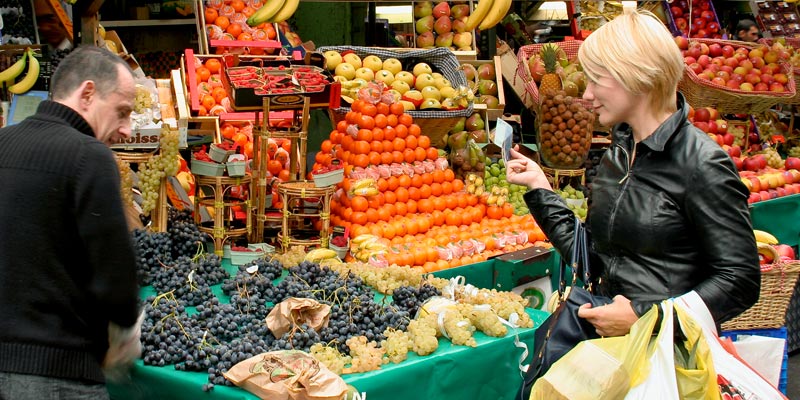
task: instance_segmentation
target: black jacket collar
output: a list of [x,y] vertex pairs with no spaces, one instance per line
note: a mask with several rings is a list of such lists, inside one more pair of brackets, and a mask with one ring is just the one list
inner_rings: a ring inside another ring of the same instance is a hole
[[95,137],[94,131],[85,119],[77,112],[73,109],[63,104],[53,101],[46,100],[46,101],[41,102],[37,109],[36,117],[52,120],[55,119],[59,120],[69,125],[88,136]]

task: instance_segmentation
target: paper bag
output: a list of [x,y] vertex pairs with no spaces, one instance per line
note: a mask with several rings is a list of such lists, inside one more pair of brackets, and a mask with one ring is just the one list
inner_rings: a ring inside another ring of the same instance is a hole
[[318,332],[324,327],[327,327],[330,315],[330,305],[322,304],[315,300],[306,298],[289,298],[276,305],[266,318],[266,323],[269,328],[276,338],[280,338],[295,327],[304,324]]
[[227,372],[223,373],[225,378],[262,399],[279,400],[340,400],[347,390],[347,386],[342,378],[329,370],[306,352],[292,350],[285,350],[259,354],[237,364]]

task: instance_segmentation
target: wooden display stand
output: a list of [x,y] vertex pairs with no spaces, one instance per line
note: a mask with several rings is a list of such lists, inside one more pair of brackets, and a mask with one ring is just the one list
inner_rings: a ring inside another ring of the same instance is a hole
[[569,178],[568,181],[575,177],[580,177],[580,182],[581,186],[585,186],[585,168],[571,170],[563,169],[555,169],[547,167],[542,165],[541,168],[544,173],[554,189],[561,189],[561,180],[564,178]]
[[[313,182],[305,181],[292,181],[277,184],[276,190],[281,199],[283,206],[282,212],[283,216],[282,228],[280,236],[283,251],[288,251],[292,245],[328,247],[330,219],[330,205],[332,196],[335,191],[335,186],[329,186],[318,188]],[[322,224],[318,239],[300,239],[292,236],[293,227],[304,218],[320,217]],[[309,199],[318,200],[318,206],[309,206],[305,204]],[[308,208],[316,208],[317,212],[308,212]]]
[[[242,177],[214,176],[203,176],[197,175],[196,180],[198,194],[195,200],[195,210],[194,214],[199,230],[212,236],[214,243],[215,253],[222,256],[224,243],[231,238],[245,236],[251,233],[251,221],[250,200],[244,200],[227,196],[235,186],[248,185],[248,194],[251,180],[249,174]],[[233,228],[226,213],[236,206],[244,206],[247,213],[245,228]],[[200,221],[200,207],[213,206],[214,210],[213,227],[203,226]],[[214,192],[210,195],[201,195],[202,188],[209,188]]]
[[[167,219],[168,215],[167,206],[167,187],[168,183],[166,178],[162,178],[159,187],[159,193],[156,207],[150,212],[151,222],[151,230],[158,232],[165,232],[167,229]],[[138,165],[146,163],[155,155],[155,152],[127,152],[115,151],[116,156],[121,160],[129,163]]]
[[[289,139],[291,143],[290,153],[290,179],[302,179],[305,173],[307,146],[307,135],[310,116],[310,98],[306,96],[296,96],[298,101],[290,104],[284,103],[273,103],[270,97],[264,97],[262,110],[256,113],[253,134],[253,157],[252,174],[256,187],[252,197],[254,205],[253,210],[255,214],[255,227],[250,238],[252,242],[263,242],[263,233],[267,221],[277,222],[278,220],[266,214],[268,192],[273,178],[267,169],[269,158],[267,151],[269,138],[276,138]],[[291,111],[293,120],[290,128],[276,129],[269,125],[269,116],[271,111]],[[286,218],[280,218],[281,223]],[[284,208],[288,205],[284,202]]]

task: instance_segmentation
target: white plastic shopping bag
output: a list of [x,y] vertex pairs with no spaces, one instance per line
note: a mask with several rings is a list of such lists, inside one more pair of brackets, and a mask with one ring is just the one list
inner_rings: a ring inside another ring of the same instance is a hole
[[647,353],[647,358],[636,371],[632,371],[631,388],[624,400],[647,400],[651,399],[676,400],[680,399],[677,387],[673,349],[674,342],[673,337],[674,322],[673,317],[673,300],[665,300],[661,305],[663,313],[662,323],[657,337],[654,338]]
[[733,343],[740,357],[751,367],[761,375],[774,386],[779,386],[780,375],[786,343],[786,339],[754,335],[739,335]]
[[728,352],[721,343],[717,333],[714,321],[706,305],[697,293],[693,291],[675,299],[675,307],[679,317],[683,315],[697,322],[701,327],[711,352],[713,362],[717,375],[717,380],[721,391],[732,392],[739,394],[741,398],[751,400],[773,400],[786,398],[777,388],[773,386],[763,377],[738,357]]

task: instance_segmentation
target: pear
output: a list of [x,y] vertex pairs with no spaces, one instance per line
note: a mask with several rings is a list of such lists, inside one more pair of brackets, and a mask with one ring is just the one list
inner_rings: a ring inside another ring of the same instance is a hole
[[488,109],[489,108],[494,109],[499,108],[499,100],[497,97],[490,95],[481,95],[480,97],[481,103],[486,104]]
[[465,129],[465,125],[466,117],[461,117],[455,125],[450,129],[450,133],[454,133],[458,132],[466,130]]
[[478,84],[478,90],[481,95],[489,95],[496,96],[498,92],[497,85],[493,80],[481,79]]
[[496,80],[496,72],[493,64],[488,63],[486,64],[482,64],[478,69],[478,78],[485,80]]
[[473,131],[480,130],[485,128],[485,124],[480,114],[478,113],[474,113],[465,121],[465,126],[468,131]]
[[413,14],[415,18],[419,18],[426,17],[432,15],[433,10],[433,6],[431,1],[420,1],[422,2],[417,2],[414,6]]

